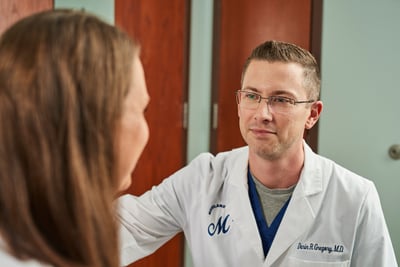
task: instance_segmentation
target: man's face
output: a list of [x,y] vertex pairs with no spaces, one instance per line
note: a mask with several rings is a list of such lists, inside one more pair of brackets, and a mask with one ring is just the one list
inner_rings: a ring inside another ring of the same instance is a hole
[[[312,104],[300,104],[294,105],[285,113],[279,113],[275,112],[269,108],[265,100],[262,100],[257,109],[251,110],[242,108],[238,104],[238,110],[240,130],[245,142],[249,145],[250,153],[254,153],[264,159],[275,160],[294,153],[298,153],[302,146],[302,142],[305,129],[309,129],[314,125],[318,118],[323,105],[318,101]],[[259,94],[264,97],[275,96],[282,96],[291,98],[297,101],[309,100],[307,92],[303,85],[303,69],[300,65],[295,63],[271,62],[263,60],[253,60],[249,65],[243,78],[242,90],[254,92]]]

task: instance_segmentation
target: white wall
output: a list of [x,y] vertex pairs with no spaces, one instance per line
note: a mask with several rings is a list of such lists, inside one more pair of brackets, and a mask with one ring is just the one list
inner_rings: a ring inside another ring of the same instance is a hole
[[322,65],[322,99],[325,105],[320,122],[319,139],[319,153],[328,157],[374,182],[380,195],[383,208],[398,260],[400,252],[400,218],[397,206],[400,202],[400,160],[393,160],[388,155],[388,150],[391,145],[400,142],[400,50],[400,0],[324,0],[323,5]]

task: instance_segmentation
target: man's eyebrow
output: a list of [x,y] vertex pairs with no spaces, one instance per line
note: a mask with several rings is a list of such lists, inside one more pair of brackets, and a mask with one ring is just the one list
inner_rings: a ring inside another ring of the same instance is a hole
[[272,92],[271,91],[271,95],[284,96],[292,98],[297,99],[298,96],[297,96],[291,92],[286,90],[278,89],[276,90]]
[[253,87],[245,87],[241,90],[246,90],[253,91],[259,93],[260,91]]

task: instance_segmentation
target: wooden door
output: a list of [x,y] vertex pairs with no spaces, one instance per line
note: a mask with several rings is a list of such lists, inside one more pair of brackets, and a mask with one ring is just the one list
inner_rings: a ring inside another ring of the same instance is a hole
[[[244,145],[244,142],[240,134],[235,96],[235,91],[240,89],[242,67],[246,59],[257,45],[267,40],[275,39],[290,42],[312,51],[315,56],[319,59],[321,13],[323,0],[254,0],[250,1],[244,0],[215,0],[214,13],[214,33],[212,93],[213,102],[210,150],[214,153],[227,150]],[[310,143],[315,151],[317,147],[317,136],[315,132],[318,127],[314,127],[308,138]]]
[[53,9],[53,0],[0,0],[0,34],[7,28],[15,22],[20,19],[27,16],[40,11],[49,9]]
[[[151,99],[146,115],[150,130],[150,140],[138,164],[134,174],[132,186],[127,192],[138,195],[146,191],[183,166],[186,161],[186,130],[184,126],[184,103],[187,97],[187,72],[189,13],[190,9],[188,0],[170,0],[166,1],[152,0],[115,0],[115,21],[117,25],[124,29],[141,43],[141,57],[144,67],[147,85]],[[180,234],[169,242],[155,253],[131,265],[132,266],[159,266],[172,267],[183,266],[183,236]]]

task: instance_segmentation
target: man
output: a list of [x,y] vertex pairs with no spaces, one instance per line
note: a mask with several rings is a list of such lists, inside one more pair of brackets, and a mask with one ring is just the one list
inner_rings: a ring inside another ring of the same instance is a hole
[[320,82],[318,66],[313,56],[307,51],[292,44],[274,41],[268,41],[255,48],[245,64],[242,76],[242,88],[236,92],[240,130],[248,146],[213,156],[206,153],[200,155],[188,165],[140,197],[128,196],[122,197],[120,215],[122,223],[122,262],[126,264],[151,253],[180,231],[184,232],[193,256],[195,266],[355,266],[397,266],[396,260],[376,189],[372,182],[349,171],[329,160],[313,153],[303,139],[305,131],[312,128],[319,118],[324,104],[319,100]]

